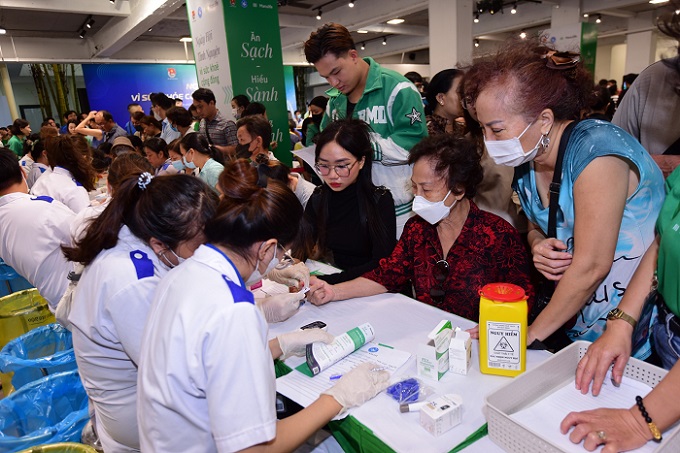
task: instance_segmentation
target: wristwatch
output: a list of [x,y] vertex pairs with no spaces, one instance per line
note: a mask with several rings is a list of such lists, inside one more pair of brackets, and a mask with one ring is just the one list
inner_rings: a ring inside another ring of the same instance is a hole
[[607,320],[612,320],[621,319],[627,322],[635,329],[637,322],[634,318],[618,308],[615,308],[608,312]]

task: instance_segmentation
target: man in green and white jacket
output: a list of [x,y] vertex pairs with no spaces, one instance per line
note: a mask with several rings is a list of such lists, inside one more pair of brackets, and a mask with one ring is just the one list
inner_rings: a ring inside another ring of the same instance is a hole
[[397,72],[383,68],[371,58],[360,58],[350,33],[345,27],[339,24],[329,23],[312,33],[304,45],[306,57],[333,88],[325,92],[330,97],[321,126],[322,131],[331,121],[341,118],[358,118],[369,124],[373,130],[372,139],[375,152],[372,172],[374,184],[389,187],[394,199],[397,219],[397,237],[401,235],[405,223],[411,215],[413,195],[411,189],[411,168],[407,163],[410,149],[428,134],[421,96],[413,84]]

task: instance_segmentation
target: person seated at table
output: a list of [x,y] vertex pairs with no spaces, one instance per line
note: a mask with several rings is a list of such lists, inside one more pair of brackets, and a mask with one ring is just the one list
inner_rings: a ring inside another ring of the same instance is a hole
[[338,283],[353,279],[376,267],[381,259],[392,253],[396,240],[396,220],[392,195],[388,188],[375,186],[372,181],[372,162],[373,150],[371,146],[370,127],[362,120],[346,119],[333,122],[319,135],[315,151],[316,161],[315,167],[325,183],[315,190],[305,207],[304,222],[311,232],[305,235],[306,243],[300,257],[310,258],[327,262],[343,270],[341,273],[320,277],[330,283]]
[[155,137],[149,139],[144,142],[144,150],[146,158],[153,167],[155,176],[159,176],[175,174],[179,172],[174,166],[170,157],[167,144],[164,139]]
[[303,210],[292,191],[277,181],[269,181],[266,187],[258,186],[256,170],[243,160],[226,164],[224,173],[242,173],[253,177],[222,180],[225,194],[214,217],[206,226],[207,244],[200,247],[192,257],[167,275],[157,289],[145,327],[139,369],[139,426],[141,451],[157,452],[176,451],[292,451],[345,408],[360,405],[387,387],[389,378],[388,371],[377,371],[374,364],[362,364],[343,376],[334,387],[326,391],[312,404],[293,416],[277,421],[275,375],[272,358],[290,355],[304,355],[307,344],[319,341],[330,342],[333,336],[319,329],[286,333],[267,343],[267,324],[247,286],[269,274],[283,256],[283,251],[296,237]]
[[334,285],[312,277],[308,299],[317,306],[331,301],[400,291],[412,283],[417,300],[471,320],[479,320],[479,290],[488,283],[499,282],[513,283],[523,288],[529,296],[529,304],[533,301],[533,288],[529,279],[530,263],[528,253],[514,227],[496,215],[478,209],[472,199],[482,178],[480,157],[473,142],[447,134],[422,139],[411,151],[408,164],[413,165],[412,186],[415,197],[413,209],[417,215],[407,222],[404,232],[391,255],[381,261],[377,268],[354,280]]
[[62,247],[67,260],[86,266],[75,290],[68,320],[72,327],[74,350],[80,376],[96,416],[97,431],[106,452],[139,451],[139,435],[137,423],[137,377],[143,329],[153,295],[161,277],[188,258],[205,239],[204,224],[214,215],[218,200],[217,194],[199,179],[185,175],[172,175],[155,178],[149,173],[132,174],[121,183],[105,210],[89,224],[86,233],[71,247]]
[[198,168],[200,172],[197,176],[215,190],[219,176],[224,168],[221,162],[222,156],[220,152],[214,147],[210,146],[206,138],[202,135],[198,133],[189,133],[182,138],[180,142],[180,148],[183,155],[183,163],[188,170],[194,170]]

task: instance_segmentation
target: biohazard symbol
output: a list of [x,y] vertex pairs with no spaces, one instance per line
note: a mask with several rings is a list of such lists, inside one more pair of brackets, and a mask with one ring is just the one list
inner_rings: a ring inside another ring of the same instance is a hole
[[514,350],[508,341],[505,336],[503,336],[496,345],[493,350],[497,352],[514,352]]

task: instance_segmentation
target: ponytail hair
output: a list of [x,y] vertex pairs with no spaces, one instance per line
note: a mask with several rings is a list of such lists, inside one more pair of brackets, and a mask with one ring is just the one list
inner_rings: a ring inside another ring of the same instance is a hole
[[181,242],[192,239],[201,233],[207,221],[214,215],[218,200],[216,192],[201,180],[188,175],[181,174],[152,178],[150,173],[132,173],[120,184],[106,209],[90,224],[84,237],[72,247],[61,247],[67,260],[89,265],[101,251],[113,248],[117,243],[121,226],[126,225],[135,236],[146,243],[153,237],[174,249]]
[[180,143],[182,147],[184,147],[185,151],[192,149],[201,154],[209,157],[221,164],[224,164],[224,159],[221,152],[215,147],[210,145],[206,137],[199,133],[195,132],[186,135],[182,138]]
[[63,135],[55,137],[48,137],[45,142],[45,148],[48,160],[51,167],[62,167],[69,171],[75,180],[85,188],[88,192],[95,189],[95,183],[97,176],[94,170],[86,158],[81,152],[77,150],[71,137],[67,135]]
[[302,207],[296,196],[285,184],[269,178],[265,187],[258,185],[259,177],[257,169],[244,159],[240,159],[227,163],[218,181],[218,185],[224,195],[217,209],[217,213],[206,225],[205,231],[208,241],[224,246],[245,257],[250,246],[257,242],[275,238],[280,244],[290,244],[296,239],[303,212]]

